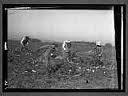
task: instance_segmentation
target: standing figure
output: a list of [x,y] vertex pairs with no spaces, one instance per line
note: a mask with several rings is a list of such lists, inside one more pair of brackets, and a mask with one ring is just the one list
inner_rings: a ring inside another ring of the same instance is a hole
[[71,42],[68,40],[67,40],[63,42],[62,47],[63,51],[63,55],[64,61],[67,60],[65,61],[71,62]]
[[99,66],[100,64],[102,67],[103,63],[101,60],[102,55],[103,51],[103,49],[101,45],[101,42],[99,40],[96,44],[96,47],[94,49],[94,54],[95,64]]
[[98,58],[99,60],[102,56],[103,50],[101,44],[101,42],[99,40],[96,44],[95,52],[94,53]]

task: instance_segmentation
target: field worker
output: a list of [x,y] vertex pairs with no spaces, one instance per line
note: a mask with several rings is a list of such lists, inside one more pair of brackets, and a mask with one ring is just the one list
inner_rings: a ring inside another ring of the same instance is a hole
[[64,60],[69,61],[67,62],[71,62],[71,57],[70,59],[71,55],[70,57],[71,53],[71,41],[67,40],[63,42],[62,47],[63,51],[62,49],[63,53],[63,56]]
[[46,62],[46,67],[50,64],[50,60],[51,58],[55,58],[56,57],[55,53],[57,49],[58,45],[57,44],[53,44],[48,46],[47,47],[47,48],[43,56],[44,56],[45,64]]
[[22,46],[21,51],[23,51],[23,49],[28,50],[27,46],[28,46],[30,40],[29,36],[24,36],[20,42]]
[[96,46],[94,50],[94,53],[97,58],[98,60],[99,58],[99,61],[102,56],[103,50],[101,45],[101,41],[97,41],[99,42],[96,42]]
[[21,45],[24,47],[26,47],[28,44],[30,40],[31,39],[27,36],[24,36],[21,41]]

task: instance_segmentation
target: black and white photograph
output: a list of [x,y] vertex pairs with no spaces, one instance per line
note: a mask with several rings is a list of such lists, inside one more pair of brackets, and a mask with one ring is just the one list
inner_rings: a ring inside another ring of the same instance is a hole
[[[123,7],[120,7],[120,20],[116,19],[114,6],[104,6],[100,7],[96,6],[84,8],[72,6],[62,7],[58,6],[48,6],[30,7],[32,6],[25,7],[21,6],[18,7],[6,8],[7,14],[7,40],[4,44],[5,51],[7,51],[7,72],[5,72],[7,75],[5,82],[4,82],[8,89],[91,89],[104,89],[115,90],[120,88],[123,89],[123,53]],[[118,20],[120,21],[120,29],[117,35],[117,27],[116,23],[119,23]],[[120,62],[117,60],[120,52]],[[118,34],[121,39],[116,39]],[[117,67],[120,66],[120,68]]]

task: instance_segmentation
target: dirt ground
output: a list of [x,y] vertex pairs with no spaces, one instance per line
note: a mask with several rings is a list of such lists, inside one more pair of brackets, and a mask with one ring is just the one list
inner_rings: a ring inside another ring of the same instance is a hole
[[[28,51],[21,51],[21,46],[19,41],[12,40],[8,40],[8,74],[8,87],[11,88],[27,88],[32,89],[30,88],[39,89],[89,89],[98,89],[104,88],[102,89],[108,88],[112,89],[114,88],[118,88],[117,70],[116,55],[115,48],[113,47],[109,47],[103,46],[104,50],[103,54],[102,61],[97,63],[96,62],[93,57],[89,54],[89,51],[93,49],[95,45],[91,42],[76,42],[72,43],[72,52],[76,52],[77,58],[81,57],[82,62],[80,63],[78,58],[74,64],[65,63],[62,58],[60,58],[62,54],[61,49],[61,43],[57,43],[59,44],[59,46],[57,54],[59,59],[51,59],[49,68],[46,68],[45,63],[45,61],[41,60],[43,59],[39,57],[42,55],[35,50],[44,45],[51,44],[51,42],[44,42],[33,40],[28,47],[29,47],[31,54],[28,54]],[[103,63],[101,67],[99,63]],[[79,66],[81,69],[78,70]],[[71,70],[71,72],[68,71]]]

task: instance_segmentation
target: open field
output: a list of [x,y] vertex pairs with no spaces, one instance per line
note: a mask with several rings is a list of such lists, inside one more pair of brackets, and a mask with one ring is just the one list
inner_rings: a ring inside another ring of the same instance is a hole
[[[8,40],[8,87],[11,88],[34,88],[39,89],[37,88],[44,89],[88,89],[109,88],[118,88],[117,69],[116,57],[115,48],[113,47],[109,47],[103,46],[104,51],[102,59],[102,62],[96,62],[93,57],[89,52],[91,50],[95,47],[95,44],[90,42],[73,42],[72,45],[72,51],[76,53],[77,57],[75,58],[81,58],[82,62],[79,62],[79,59],[75,61],[75,63],[74,64],[70,64],[63,62],[63,59],[51,59],[49,68],[46,68],[44,61],[40,60],[40,55],[41,57],[40,51],[38,54],[36,51],[39,47],[45,45],[53,43],[51,42],[42,42],[38,40],[34,39],[33,40],[28,47],[31,49],[32,54],[25,54],[28,52],[26,51],[21,52],[21,48],[20,41],[10,40]],[[61,43],[57,43],[60,45],[56,54],[61,57],[62,56],[61,47]],[[77,71],[78,67],[81,67],[81,69]],[[71,68],[72,70],[70,73],[68,72]],[[100,67],[99,68],[100,63],[102,63]]]

